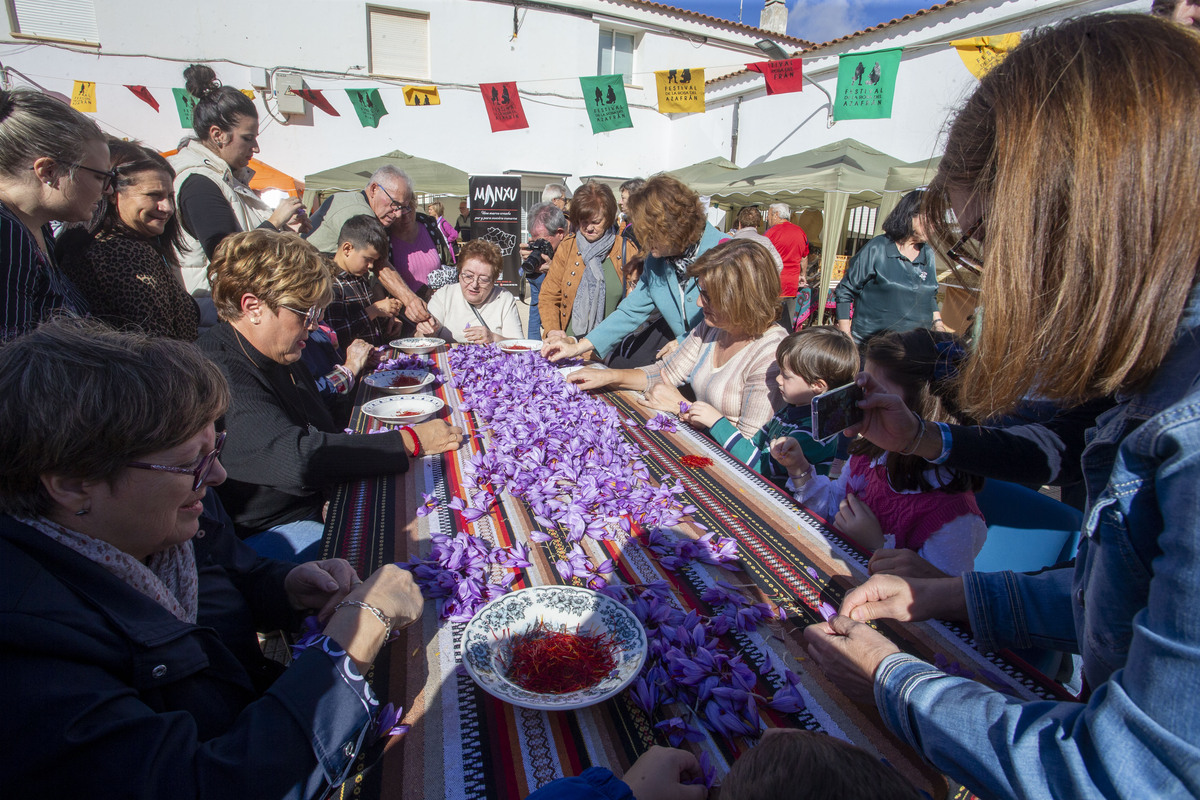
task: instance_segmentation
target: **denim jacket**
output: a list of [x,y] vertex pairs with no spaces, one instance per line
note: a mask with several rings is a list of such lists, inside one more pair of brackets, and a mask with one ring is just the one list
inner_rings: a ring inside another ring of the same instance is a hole
[[1088,495],[1082,541],[1075,566],[1031,575],[1010,573],[967,573],[963,578],[972,629],[980,649],[1039,646],[1081,653],[1086,683],[1094,689],[1086,702],[1020,702],[968,680],[950,676],[909,655],[890,655],[876,671],[875,700],[888,725],[949,775],[986,797],[1094,797],[1155,798],[1200,796],[1200,298],[1194,289],[1173,347],[1149,387],[1100,416],[1083,452],[1082,464]]

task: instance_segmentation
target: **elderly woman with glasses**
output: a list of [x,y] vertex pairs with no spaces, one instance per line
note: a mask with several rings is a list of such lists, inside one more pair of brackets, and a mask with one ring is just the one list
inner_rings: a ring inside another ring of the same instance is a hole
[[[298,565],[261,558],[233,535],[212,489],[226,478],[218,458],[224,437],[214,426],[231,399],[222,373],[191,343],[112,331],[96,321],[54,320],[0,348],[0,414],[7,423],[0,427],[0,671],[6,720],[3,745],[6,793],[70,797],[95,796],[312,798],[322,796],[347,773],[374,736],[377,701],[364,676],[390,631],[419,618],[423,601],[409,574],[389,564],[364,581],[340,558]],[[296,628],[305,614],[315,614],[322,633],[286,670],[262,656],[255,630]]]
[[464,245],[459,256],[458,282],[438,290],[431,299],[428,306],[431,319],[417,326],[417,334],[424,336],[437,336],[446,340],[464,343],[489,343],[522,336],[523,331],[515,300],[511,294],[495,285],[502,267],[500,249],[493,243],[486,240],[474,240]]
[[96,124],[60,101],[33,90],[0,91],[0,243],[0,267],[4,275],[0,299],[0,342],[28,331],[59,310],[80,315],[88,311],[86,300],[58,265],[54,255],[54,238],[49,222],[85,222],[91,220],[104,194],[110,191],[113,181],[106,138]]
[[199,345],[221,367],[231,386],[232,400],[222,423],[231,436],[224,459],[230,478],[220,492],[240,535],[262,554],[301,561],[315,553],[323,531],[322,512],[327,490],[337,483],[407,470],[410,457],[458,449],[462,431],[438,419],[369,436],[346,433],[318,392],[313,376],[300,360],[309,332],[316,327],[332,294],[330,271],[316,250],[295,235],[259,230],[231,235],[220,245],[208,270],[221,323],[202,335]]

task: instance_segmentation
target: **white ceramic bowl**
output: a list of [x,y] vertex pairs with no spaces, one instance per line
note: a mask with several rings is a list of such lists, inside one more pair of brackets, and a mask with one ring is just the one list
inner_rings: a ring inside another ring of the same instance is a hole
[[[461,640],[462,662],[475,682],[494,697],[519,707],[543,710],[569,710],[587,707],[611,698],[626,688],[639,675],[647,655],[647,637],[641,624],[632,612],[616,601],[591,589],[554,585],[522,589],[493,600],[477,612],[464,629]],[[615,657],[616,665],[607,676],[591,687],[567,694],[541,694],[522,688],[505,677],[511,637],[529,630],[540,622],[554,629],[591,634],[608,634],[616,640]]]
[[443,339],[432,337],[419,337],[415,338],[396,339],[390,342],[390,346],[408,354],[426,354],[432,352],[445,343]]
[[543,344],[541,340],[529,339],[509,339],[501,342],[497,345],[502,352],[509,353],[519,353],[530,352],[539,353]]
[[442,409],[445,404],[440,398],[432,395],[395,395],[379,398],[369,401],[362,406],[362,412],[387,424],[413,424],[427,420]]
[[[422,370],[389,370],[375,373],[364,379],[365,383],[375,389],[390,395],[417,393],[434,382],[432,373]],[[406,385],[393,385],[398,378],[404,378],[416,382]]]

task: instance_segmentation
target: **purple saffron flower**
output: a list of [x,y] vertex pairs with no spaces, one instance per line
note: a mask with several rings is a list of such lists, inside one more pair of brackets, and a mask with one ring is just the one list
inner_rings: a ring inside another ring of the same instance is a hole
[[416,513],[417,517],[423,517],[433,512],[438,507],[439,502],[435,495],[431,493],[422,493],[422,497],[423,501],[422,505],[417,508]]
[[784,713],[797,713],[806,709],[806,703],[797,686],[789,684],[775,693],[768,704],[772,709]]
[[700,777],[683,781],[687,785],[699,785],[703,784],[707,789],[711,789],[716,779],[715,769],[711,762],[706,751],[702,751],[698,758],[701,773]]
[[634,682],[631,688],[631,692],[635,703],[645,712],[652,715],[660,702],[659,692],[656,683],[647,680],[645,676],[640,676]]
[[575,575],[573,568],[569,562],[562,560],[556,560],[555,565],[556,569],[563,580],[569,581],[573,579]]
[[672,717],[658,723],[654,727],[664,732],[672,747],[679,747],[684,741],[697,742],[704,740],[705,736],[703,731],[689,725],[680,717]]
[[400,724],[404,711],[403,707],[395,707],[389,702],[376,713],[374,735],[375,739],[394,736],[402,736],[410,730],[411,725]]

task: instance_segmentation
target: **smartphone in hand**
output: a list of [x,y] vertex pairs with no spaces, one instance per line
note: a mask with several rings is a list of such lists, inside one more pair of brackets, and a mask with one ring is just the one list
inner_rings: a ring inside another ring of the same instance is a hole
[[811,420],[813,436],[819,440],[825,440],[837,434],[846,428],[861,422],[865,414],[858,406],[858,402],[864,398],[862,388],[853,382],[828,391],[813,398],[811,402]]

